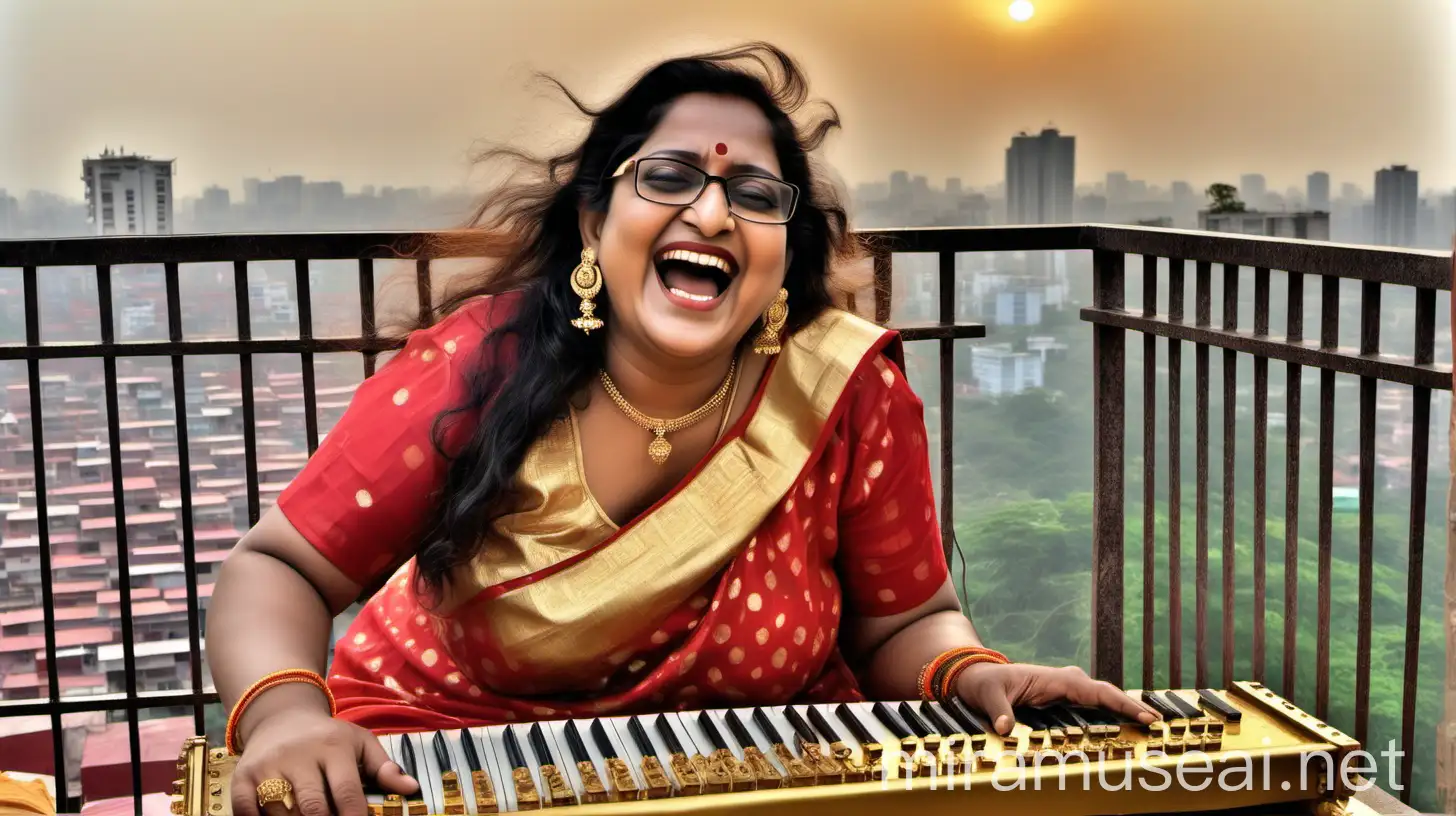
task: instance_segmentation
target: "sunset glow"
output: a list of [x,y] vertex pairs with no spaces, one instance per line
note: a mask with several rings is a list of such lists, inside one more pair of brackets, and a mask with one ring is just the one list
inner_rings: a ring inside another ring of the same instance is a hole
[[1030,0],[1016,0],[1009,7],[1008,12],[1012,19],[1018,22],[1025,22],[1032,18],[1035,12],[1034,6]]

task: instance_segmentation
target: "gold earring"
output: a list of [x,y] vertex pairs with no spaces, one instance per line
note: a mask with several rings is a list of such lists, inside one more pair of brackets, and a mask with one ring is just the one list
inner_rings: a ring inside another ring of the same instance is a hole
[[788,314],[787,300],[788,294],[786,289],[780,288],[773,301],[763,316],[763,329],[755,340],[753,349],[755,353],[765,355],[775,355],[781,351],[781,338],[780,333],[786,321]]
[[585,247],[581,254],[581,263],[572,271],[571,284],[573,290],[581,299],[580,305],[581,317],[572,320],[572,325],[589,335],[591,331],[603,328],[603,321],[594,315],[596,304],[592,301],[602,288],[602,274],[595,262],[595,251],[590,247]]

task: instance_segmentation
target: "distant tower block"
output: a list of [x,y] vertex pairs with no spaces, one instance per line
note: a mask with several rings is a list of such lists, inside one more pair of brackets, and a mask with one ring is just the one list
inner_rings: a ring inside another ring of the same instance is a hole
[[83,178],[89,222],[95,235],[148,235],[171,234],[174,228],[172,183],[174,160],[160,160],[106,149],[99,157],[83,159]]

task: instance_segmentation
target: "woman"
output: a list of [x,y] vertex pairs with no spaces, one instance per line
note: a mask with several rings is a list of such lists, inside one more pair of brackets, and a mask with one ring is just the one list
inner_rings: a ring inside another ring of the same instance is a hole
[[[359,769],[388,790],[409,793],[416,784],[389,761],[369,731],[438,729],[470,724],[796,701],[923,696],[922,669],[937,659],[935,681],[982,710],[1005,733],[1013,704],[1068,699],[1152,721],[1153,712],[1077,669],[1001,663],[979,641],[949,582],[934,508],[921,403],[905,382],[896,335],[831,306],[830,263],[858,254],[843,211],[810,168],[808,154],[837,123],[832,115],[795,127],[807,90],[795,63],[771,46],[757,46],[658,65],[600,111],[580,147],[546,163],[541,181],[499,190],[449,250],[495,260],[491,274],[443,308],[444,319],[411,334],[403,350],[360,388],[349,411],[280,500],[229,556],[213,598],[207,639],[212,669],[225,704],[249,696],[234,725],[242,752],[233,787],[236,813],[256,814],[255,786],[286,778],[302,811],[363,813]],[[331,618],[384,579],[338,645],[327,683],[339,709],[306,681],[255,689],[259,679],[279,670],[323,670]]]

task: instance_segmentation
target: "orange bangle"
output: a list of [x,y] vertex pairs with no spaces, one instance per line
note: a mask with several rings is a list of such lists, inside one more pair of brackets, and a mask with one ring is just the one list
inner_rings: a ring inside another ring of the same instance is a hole
[[936,699],[934,695],[935,690],[934,683],[935,675],[951,660],[974,651],[976,647],[957,647],[941,653],[927,663],[922,668],[917,679],[917,687],[923,700],[930,701]]
[[280,685],[295,682],[307,683],[320,689],[328,699],[331,717],[338,713],[335,699],[323,678],[318,673],[304,669],[287,669],[268,674],[253,683],[239,698],[229,715],[225,735],[225,743],[228,753],[236,755],[242,751],[237,742],[237,729],[246,707],[263,692]]
[[962,667],[951,665],[969,658],[977,658],[972,662],[988,662],[1009,663],[1008,659],[999,652],[979,646],[965,646],[949,649],[936,656],[923,667],[917,679],[917,687],[923,700],[930,701],[944,698],[940,690],[946,687],[941,681],[941,676],[950,672],[958,675]]
[[973,665],[983,663],[1006,664],[1010,662],[1001,654],[990,650],[981,650],[961,658],[945,672],[937,689],[939,699],[944,700],[950,698],[954,692],[956,680],[963,671]]

